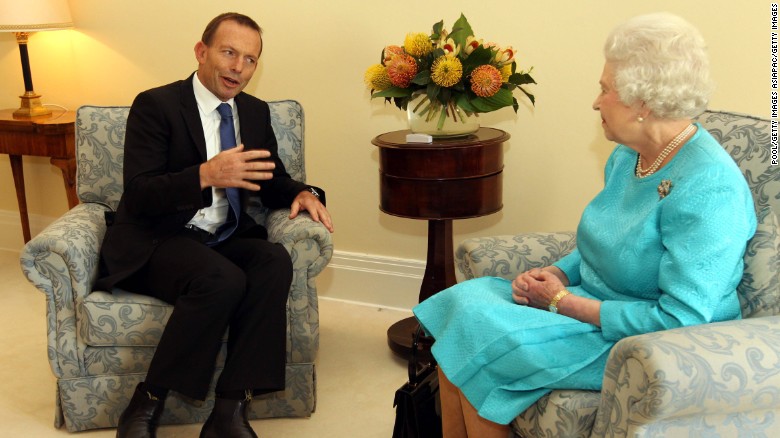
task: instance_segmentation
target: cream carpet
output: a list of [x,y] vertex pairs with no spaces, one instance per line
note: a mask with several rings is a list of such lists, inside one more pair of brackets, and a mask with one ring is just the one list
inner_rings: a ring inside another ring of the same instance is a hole
[[[310,418],[257,420],[252,422],[253,428],[263,438],[334,438],[338,437],[389,438],[392,434],[394,411],[392,405],[394,392],[406,379],[406,363],[393,355],[387,346],[386,331],[391,324],[412,314],[404,311],[384,309],[325,299],[320,299],[320,351],[317,359],[318,397],[316,411]],[[69,434],[66,430],[53,428],[55,393],[55,380],[51,372],[46,353],[45,297],[27,281],[21,272],[16,251],[0,251],[0,375],[0,437],[60,437],[69,436],[89,438],[115,437],[115,429],[108,429]],[[198,437],[201,425],[160,426],[157,437]]]

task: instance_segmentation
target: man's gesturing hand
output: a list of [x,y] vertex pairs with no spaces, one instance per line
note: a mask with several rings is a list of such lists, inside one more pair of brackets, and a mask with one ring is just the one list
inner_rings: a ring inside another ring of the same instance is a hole
[[200,166],[200,178],[201,188],[213,187],[222,188],[233,187],[246,189],[255,191],[260,190],[260,186],[253,181],[272,179],[275,165],[272,161],[262,161],[270,156],[270,152],[266,150],[254,150],[244,151],[244,144],[221,152]]

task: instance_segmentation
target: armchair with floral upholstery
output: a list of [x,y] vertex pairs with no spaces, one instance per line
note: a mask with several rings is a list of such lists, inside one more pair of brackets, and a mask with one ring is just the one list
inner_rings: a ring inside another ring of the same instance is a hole
[[[738,289],[743,319],[658,332],[623,339],[614,346],[607,363],[601,391],[554,390],[513,420],[512,429],[519,437],[695,437],[777,436],[780,426],[780,236],[778,232],[778,214],[780,210],[780,169],[777,165],[777,150],[770,147],[770,121],[746,115],[724,112],[707,111],[697,119],[729,152],[742,170],[753,194],[759,223],[756,234],[749,243],[744,259],[745,271]],[[576,246],[574,232],[540,233],[467,239],[455,251],[458,280],[487,276],[494,276],[512,279],[519,273],[534,267],[546,266],[561,258]]]
[[[107,107],[85,106],[78,109],[76,122],[77,190],[81,203],[56,220],[27,244],[21,253],[21,267],[30,282],[45,294],[48,332],[48,356],[52,370],[57,380],[55,426],[74,431],[115,426],[132,395],[136,384],[142,381],[172,308],[163,301],[117,289],[110,291],[91,291],[98,272],[98,257],[106,226],[103,214],[117,207],[123,189],[122,172],[125,128],[129,107]],[[332,258],[332,240],[327,228],[303,214],[290,221],[288,209],[269,211],[258,204],[251,206],[251,214],[268,229],[270,241],[283,244],[293,259],[294,275],[288,302],[286,387],[284,391],[256,397],[252,404],[251,418],[308,416],[315,410],[316,394],[315,358],[319,341],[319,318],[315,279]],[[280,156],[289,174],[296,180],[305,181],[304,150],[304,114],[299,102],[287,100],[269,103]],[[204,422],[213,407],[213,384],[205,403],[188,400],[174,392],[168,397],[161,424]],[[216,378],[220,372],[225,350],[224,344],[217,362]]]

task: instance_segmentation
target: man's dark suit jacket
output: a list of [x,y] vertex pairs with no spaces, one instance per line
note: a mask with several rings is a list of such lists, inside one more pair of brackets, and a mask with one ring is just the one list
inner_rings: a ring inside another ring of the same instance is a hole
[[[159,244],[182,230],[198,210],[212,204],[212,188],[200,189],[199,166],[207,160],[205,138],[190,75],[187,79],[143,92],[136,97],[128,117],[125,144],[124,173],[124,191],[116,213],[110,222],[101,251],[101,276],[94,286],[95,290],[108,290],[143,267]],[[271,126],[268,103],[242,92],[234,98],[240,123],[240,138],[246,149],[268,149],[276,165],[273,179],[260,182],[260,192],[241,190],[242,206],[247,205],[247,196],[260,196],[263,205],[269,208],[289,208],[296,195],[310,186],[291,179],[278,155],[276,138]],[[248,215],[242,214],[236,234],[256,226]]]

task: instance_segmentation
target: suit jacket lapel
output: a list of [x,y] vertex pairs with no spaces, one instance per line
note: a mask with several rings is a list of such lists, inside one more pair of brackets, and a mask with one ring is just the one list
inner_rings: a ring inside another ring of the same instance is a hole
[[181,88],[181,113],[191,137],[203,161],[207,161],[207,156],[205,136],[197,104],[192,83],[194,72],[187,80],[183,81]]
[[241,141],[245,146],[245,148],[256,148],[261,146],[263,140],[260,133],[261,126],[257,121],[257,113],[253,114],[249,109],[249,105],[246,101],[248,95],[242,92],[235,97],[235,102],[239,119]]

